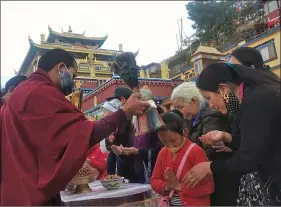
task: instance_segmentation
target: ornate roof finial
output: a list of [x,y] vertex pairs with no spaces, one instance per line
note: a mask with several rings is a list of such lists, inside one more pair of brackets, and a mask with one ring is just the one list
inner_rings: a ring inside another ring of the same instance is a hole
[[68,32],[71,33],[72,31],[72,29],[70,25],[69,28]]
[[28,37],[29,43],[33,43],[33,41],[29,35]]
[[139,49],[134,53],[135,57],[137,57],[139,53]]
[[48,29],[50,33],[52,30],[50,26],[48,24]]

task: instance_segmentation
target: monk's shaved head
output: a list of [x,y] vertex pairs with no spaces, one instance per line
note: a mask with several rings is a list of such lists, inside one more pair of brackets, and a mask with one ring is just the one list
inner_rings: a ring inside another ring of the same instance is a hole
[[64,50],[60,49],[53,49],[44,54],[40,59],[38,63],[38,68],[40,68],[44,70],[45,72],[49,72],[57,65],[61,63],[64,63],[67,68],[71,68],[72,67],[76,69],[77,69],[77,64],[74,58],[71,54]]

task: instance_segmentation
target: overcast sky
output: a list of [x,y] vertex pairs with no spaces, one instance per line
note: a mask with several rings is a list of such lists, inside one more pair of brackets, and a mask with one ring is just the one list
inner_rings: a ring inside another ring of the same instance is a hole
[[131,51],[136,52],[139,48],[139,55],[137,61],[139,65],[144,65],[153,62],[158,62],[173,55],[177,49],[176,34],[178,29],[177,20],[182,17],[184,30],[187,36],[194,34],[191,25],[191,21],[187,19],[186,1],[130,1],[115,1],[91,2],[73,1],[65,2],[55,1],[29,2],[25,1],[21,2],[5,2],[1,1],[1,85],[3,85],[6,79],[14,75],[14,69],[18,70],[29,48],[28,35],[35,43],[40,43],[40,33],[48,35],[48,24],[54,31],[61,32],[61,28],[66,32],[70,24],[74,33],[82,33],[86,31],[85,36],[96,37],[108,34],[108,38],[102,48],[118,50],[118,44],[122,42],[124,51]]

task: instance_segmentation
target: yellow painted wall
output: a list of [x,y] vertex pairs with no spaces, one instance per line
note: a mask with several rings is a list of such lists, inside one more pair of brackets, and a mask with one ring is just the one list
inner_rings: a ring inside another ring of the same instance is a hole
[[[280,30],[276,32],[259,40],[252,43],[246,46],[249,47],[255,47],[260,45],[270,40],[274,39],[275,46],[277,55],[277,59],[274,60],[266,63],[268,65],[271,67],[272,67],[276,66],[280,64]],[[232,52],[232,51],[237,48],[235,47],[231,49],[222,53],[225,55],[226,55]],[[280,68],[278,69],[274,69],[273,72],[277,74],[280,78]],[[237,46],[238,48],[238,45]]]
[[271,71],[274,72],[280,79],[280,68],[281,67],[277,68]]

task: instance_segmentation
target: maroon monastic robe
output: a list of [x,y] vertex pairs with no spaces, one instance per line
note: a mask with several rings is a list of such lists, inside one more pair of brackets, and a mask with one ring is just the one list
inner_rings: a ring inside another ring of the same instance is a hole
[[1,108],[1,175],[0,179],[1,185],[1,206],[6,205],[43,205],[67,185],[69,181],[73,178],[85,161],[89,147],[89,139],[94,127],[94,123],[87,120],[83,114],[70,102],[66,98],[55,86],[50,79],[47,73],[39,69],[29,77],[30,78],[17,87],[7,102]]

